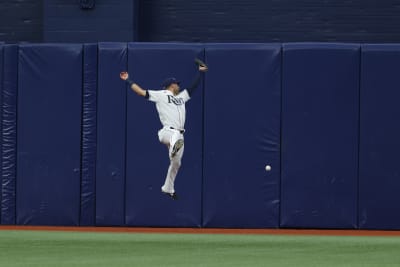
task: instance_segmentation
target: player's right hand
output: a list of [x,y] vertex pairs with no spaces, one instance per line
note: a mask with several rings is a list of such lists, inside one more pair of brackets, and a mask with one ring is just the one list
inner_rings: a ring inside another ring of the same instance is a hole
[[123,80],[127,80],[129,76],[128,72],[121,72],[120,74],[120,78]]

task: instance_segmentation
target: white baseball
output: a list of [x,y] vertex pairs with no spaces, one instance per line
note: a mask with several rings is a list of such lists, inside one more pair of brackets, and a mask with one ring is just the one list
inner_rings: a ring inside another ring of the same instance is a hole
[[266,165],[265,168],[266,171],[270,171],[271,170],[271,166],[270,165]]

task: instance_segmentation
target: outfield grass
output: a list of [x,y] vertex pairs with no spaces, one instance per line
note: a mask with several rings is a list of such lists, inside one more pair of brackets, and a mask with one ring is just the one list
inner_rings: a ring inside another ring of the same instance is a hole
[[400,266],[400,237],[301,236],[275,235],[239,235],[217,234],[173,234],[101,233],[38,231],[11,231],[1,230],[0,235],[0,267],[64,267],[83,266],[87,267],[158,266],[227,266],[231,267],[238,266],[242,267],[255,266]]

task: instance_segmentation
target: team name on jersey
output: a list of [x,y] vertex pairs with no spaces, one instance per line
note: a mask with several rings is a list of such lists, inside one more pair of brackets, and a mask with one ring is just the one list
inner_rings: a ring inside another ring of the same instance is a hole
[[184,100],[181,98],[175,98],[174,96],[170,95],[168,95],[168,103],[172,103],[176,105],[182,105],[184,104]]

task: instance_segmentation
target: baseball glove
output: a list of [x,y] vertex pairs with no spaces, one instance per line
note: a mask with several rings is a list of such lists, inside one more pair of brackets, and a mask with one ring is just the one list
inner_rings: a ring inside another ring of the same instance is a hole
[[203,67],[207,67],[208,69],[208,67],[203,61],[198,58],[194,58],[196,59],[194,60],[197,65]]

